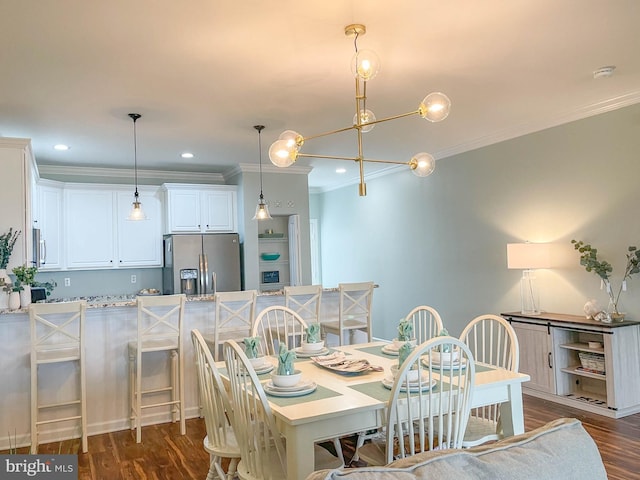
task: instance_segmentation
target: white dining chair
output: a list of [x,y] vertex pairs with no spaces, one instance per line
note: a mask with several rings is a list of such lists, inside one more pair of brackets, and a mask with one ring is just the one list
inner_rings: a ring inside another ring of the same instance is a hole
[[[423,305],[414,308],[409,312],[405,318],[406,321],[411,321],[413,326],[414,336],[418,345],[430,339],[439,335],[443,328],[443,324],[440,315],[433,307]],[[351,461],[355,461],[359,460],[358,449],[363,446],[366,440],[375,438],[380,434],[376,431],[359,432],[356,442],[356,451]]]
[[241,342],[243,338],[248,337],[251,331],[255,317],[255,311],[257,295],[257,290],[248,290],[244,291],[220,292],[215,294],[215,315],[213,331],[211,332],[203,333],[203,337],[212,350],[215,361],[220,360],[220,352],[224,341],[231,339]]
[[372,325],[371,310],[374,282],[361,282],[359,283],[340,283],[338,287],[339,291],[339,305],[338,318],[334,320],[328,320],[321,323],[324,334],[333,334],[338,336],[339,345],[343,345],[344,338],[344,334],[348,332],[350,345],[354,343],[354,332],[361,331],[366,333],[368,342],[372,342]]
[[415,307],[409,312],[405,318],[406,321],[411,321],[413,325],[414,335],[416,339],[416,343],[420,344],[434,337],[438,336],[443,329],[443,323],[440,315],[433,307],[425,305]]
[[[209,348],[199,330],[195,329],[190,332],[194,348],[199,390],[206,430],[206,435],[203,441],[204,450],[210,454],[210,466],[206,480],[212,480],[216,478],[230,480],[235,477],[235,473],[240,456],[240,449],[230,421],[233,414],[228,395],[212,356]],[[228,468],[225,473],[222,464],[222,458],[230,460]]]
[[[140,444],[143,415],[146,410],[170,407],[174,422],[180,420],[180,435],[186,434],[185,411],[184,354],[183,344],[183,327],[186,296],[182,294],[140,297],[136,297],[137,311],[137,332],[136,339],[128,343],[130,405],[131,413],[131,428],[136,430],[136,442]],[[167,386],[143,386],[143,360],[151,361],[152,353],[164,352],[169,356],[170,362],[169,382]],[[143,403],[144,397],[153,397],[153,400]],[[170,398],[163,396],[159,397],[163,392],[169,394]]]
[[[385,465],[394,460],[414,455],[425,451],[437,449],[461,448],[469,416],[475,378],[475,364],[471,352],[467,346],[456,338],[447,336],[438,336],[416,347],[399,368],[391,386],[391,390],[385,414],[383,438],[366,444],[359,449],[359,457],[370,465]],[[441,368],[439,350],[456,349],[459,353],[457,368]]]
[[[60,303],[37,303],[29,305],[29,313],[31,336],[30,367],[31,391],[31,454],[36,454],[38,450],[39,427],[43,425],[62,422],[79,421],[81,433],[82,450],[85,454],[88,450],[87,436],[85,334],[86,301],[76,301]],[[62,401],[58,399],[50,403],[41,403],[38,386],[39,371],[49,365],[63,362],[77,362],[77,391],[77,397]],[[54,418],[50,412],[55,409],[61,409],[63,417]],[[46,415],[40,416],[42,411],[48,411]]]
[[[233,413],[232,424],[240,446],[241,458],[237,467],[238,477],[243,480],[280,480],[286,478],[286,449],[285,442],[278,428],[262,385],[243,350],[235,341],[231,340],[224,343],[224,355],[229,379]],[[314,451],[314,470],[339,468],[343,465],[341,461],[321,446],[316,445]]]
[[[460,340],[468,346],[477,362],[517,372],[519,368],[519,346],[517,336],[512,326],[502,317],[490,314],[475,317],[464,329],[460,336]],[[500,417],[500,403],[472,409],[462,447],[472,447],[489,441],[503,438]]]
[[259,347],[259,352],[263,355],[277,356],[280,344],[284,344],[289,349],[294,349],[304,335],[307,324],[296,312],[289,308],[284,306],[275,305],[263,309],[257,316],[252,328],[251,333],[251,337],[260,337],[261,341]]

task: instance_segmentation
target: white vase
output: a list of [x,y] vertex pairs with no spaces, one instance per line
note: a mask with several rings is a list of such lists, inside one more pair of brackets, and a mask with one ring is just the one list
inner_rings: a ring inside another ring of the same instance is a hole
[[29,285],[23,285],[23,290],[19,292],[20,302],[20,307],[23,308],[27,308],[31,303],[31,286]]
[[20,296],[19,292],[11,292],[9,296],[9,300],[8,305],[10,310],[16,310],[20,308]]
[[0,289],[0,311],[3,310],[8,309],[9,294],[6,292]]

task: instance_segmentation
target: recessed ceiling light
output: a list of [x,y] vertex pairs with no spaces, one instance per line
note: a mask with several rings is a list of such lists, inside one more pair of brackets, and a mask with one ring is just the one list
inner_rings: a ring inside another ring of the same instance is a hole
[[616,67],[612,65],[610,66],[605,66],[598,69],[593,72],[593,77],[594,79],[611,77],[613,74]]
[[336,169],[336,173],[341,174],[342,174],[346,172],[346,169],[342,167]]
[[193,158],[194,156],[194,154],[187,152],[181,154],[181,157],[186,159],[189,158]]
[[66,145],[62,144],[61,144],[54,145],[53,149],[60,151],[65,151],[70,149],[70,147]]

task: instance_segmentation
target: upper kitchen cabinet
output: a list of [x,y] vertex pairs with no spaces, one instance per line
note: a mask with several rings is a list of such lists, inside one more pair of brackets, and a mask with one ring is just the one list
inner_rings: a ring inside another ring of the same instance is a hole
[[196,233],[237,232],[237,187],[224,185],[163,184],[166,195],[166,233]]
[[64,267],[62,242],[63,238],[63,214],[62,210],[63,200],[63,188],[61,183],[53,181],[41,180],[35,187],[33,224],[35,228],[40,229],[40,245],[33,248],[40,248],[40,257],[41,261],[40,270],[58,270]]
[[64,192],[66,267],[72,269],[115,268],[154,266],[162,266],[162,214],[161,201],[154,188],[139,187],[140,200],[148,220],[130,222],[127,218],[134,198],[130,187],[119,187],[99,185],[90,186],[66,184]]
[[0,204],[0,235],[8,232],[10,228],[21,233],[15,245],[6,270],[10,272],[12,268],[26,264],[30,266],[33,259],[32,252],[32,185],[37,176],[37,172],[31,150],[31,144],[29,139],[0,138],[0,188],[3,200]]

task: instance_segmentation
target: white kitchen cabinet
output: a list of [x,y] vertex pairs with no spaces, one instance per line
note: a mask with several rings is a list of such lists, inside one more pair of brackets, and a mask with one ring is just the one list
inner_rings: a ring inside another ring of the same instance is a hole
[[29,139],[0,138],[0,192],[2,192],[2,200],[0,204],[0,234],[8,233],[10,228],[21,233],[15,245],[7,267],[8,273],[14,267],[26,264],[31,266],[32,254],[32,181],[37,175],[35,164],[31,151],[31,145]]
[[163,184],[166,194],[166,233],[206,233],[223,232],[232,233],[237,232],[237,191],[236,186],[216,185]]
[[34,228],[39,228],[41,241],[40,243],[41,265],[39,270],[58,270],[64,267],[63,252],[63,214],[62,210],[63,200],[63,191],[62,184],[43,180],[36,185],[35,189]]
[[86,185],[72,185],[66,184],[64,192],[66,267],[70,269],[121,268],[162,266],[162,204],[156,188],[138,188],[143,210],[148,220],[138,221],[126,220],[134,198],[131,187],[107,185],[95,185],[90,188]]
[[[549,313],[533,316],[528,316],[517,313],[502,314],[516,330],[520,348],[520,370],[531,375],[531,381],[523,385],[523,391],[529,394],[602,415],[618,418],[640,412],[640,353],[638,347],[640,340],[640,322],[628,321],[606,324],[580,316]],[[547,381],[553,384],[553,389],[544,388]],[[592,361],[585,361],[584,356],[592,356]],[[548,372],[552,375],[551,381]]]
[[131,191],[126,192],[122,191],[116,193],[117,197],[116,221],[117,227],[117,249],[118,267],[162,266],[162,205],[160,197],[152,192],[139,188],[139,199],[147,219],[143,221],[131,221],[126,219],[131,210],[134,197]]
[[97,187],[90,188],[84,186],[80,188],[66,187],[64,193],[64,207],[66,223],[65,234],[67,268],[98,268],[113,267],[115,263],[115,253],[114,204],[113,191]]

